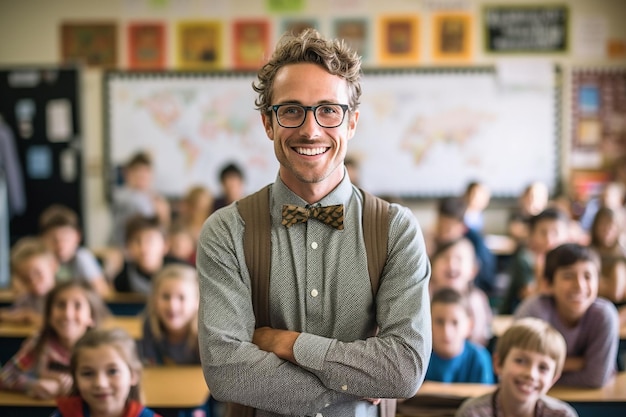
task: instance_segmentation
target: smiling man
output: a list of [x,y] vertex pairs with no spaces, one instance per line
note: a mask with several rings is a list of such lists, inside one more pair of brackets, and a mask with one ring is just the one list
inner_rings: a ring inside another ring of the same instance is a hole
[[378,416],[381,399],[413,396],[423,381],[431,350],[430,309],[428,295],[430,267],[419,225],[410,210],[396,204],[388,205],[386,262],[375,287],[370,280],[363,222],[364,194],[350,182],[344,164],[348,143],[354,136],[359,118],[360,58],[342,42],[323,39],[314,29],[296,36],[283,36],[269,62],[260,69],[254,88],[258,95],[256,102],[267,137],[272,141],[280,167],[276,181],[267,188],[271,235],[270,269],[267,297],[269,323],[263,324],[255,314],[256,307],[252,279],[259,272],[248,270],[244,248],[246,224],[236,203],[215,212],[205,224],[200,238],[197,261],[201,291],[199,329],[202,364],[211,393],[218,400],[230,402],[229,415],[281,416],[288,415],[350,416]]

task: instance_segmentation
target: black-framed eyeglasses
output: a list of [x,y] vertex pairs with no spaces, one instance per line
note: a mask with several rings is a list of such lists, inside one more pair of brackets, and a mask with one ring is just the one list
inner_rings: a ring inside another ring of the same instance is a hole
[[276,116],[279,125],[286,128],[297,128],[303,125],[306,119],[306,115],[308,110],[312,112],[316,121],[321,127],[328,128],[333,128],[341,125],[344,119],[346,113],[350,106],[346,104],[327,103],[314,106],[306,106],[290,103],[288,104],[271,105],[269,109],[273,110]]

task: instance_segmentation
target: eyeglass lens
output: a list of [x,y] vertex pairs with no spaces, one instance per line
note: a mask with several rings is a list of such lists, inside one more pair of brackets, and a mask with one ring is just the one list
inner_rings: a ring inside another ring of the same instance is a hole
[[293,104],[295,105],[280,105],[276,111],[277,117],[280,124],[285,127],[298,127],[303,124],[306,116],[306,110],[310,108],[313,110],[315,118],[318,124],[323,127],[334,127],[338,126],[342,123],[344,116],[344,111],[342,107],[336,104],[326,104],[312,107],[307,107]]

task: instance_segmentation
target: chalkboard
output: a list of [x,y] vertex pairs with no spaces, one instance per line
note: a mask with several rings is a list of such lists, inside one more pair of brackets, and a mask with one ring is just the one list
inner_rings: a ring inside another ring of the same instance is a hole
[[487,51],[504,53],[509,52],[542,53],[566,52],[568,48],[568,8],[560,5],[540,5],[534,6],[525,5],[521,6],[488,6],[484,7],[485,45]]
[[[470,180],[481,180],[491,187],[494,197],[516,197],[530,181],[544,181],[553,191],[558,183],[559,167],[558,148],[559,92],[553,79],[546,85],[504,83],[493,68],[443,68],[423,70],[366,71],[363,77],[360,116],[355,137],[348,143],[349,154],[360,162],[361,186],[376,194],[426,198],[458,194]],[[248,191],[252,191],[274,180],[278,169],[271,142],[263,130],[259,114],[254,108],[253,73],[137,73],[116,71],[107,73],[105,80],[105,101],[109,167],[111,173],[138,150],[147,150],[154,155],[158,190],[169,196],[180,196],[192,185],[203,183],[213,190],[219,190],[218,172],[225,163],[233,161],[245,168]]]

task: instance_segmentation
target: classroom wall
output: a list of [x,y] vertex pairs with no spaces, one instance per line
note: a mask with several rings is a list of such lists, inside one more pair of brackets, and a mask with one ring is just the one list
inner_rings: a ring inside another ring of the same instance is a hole
[[[563,86],[569,85],[569,71],[576,66],[626,66],[626,59],[608,59],[605,53],[589,53],[576,48],[582,36],[590,37],[589,30],[595,30],[599,39],[616,39],[626,42],[626,3],[622,0],[562,0],[558,1],[514,0],[485,1],[481,0],[361,0],[305,1],[307,15],[319,21],[321,32],[330,33],[331,20],[337,17],[366,17],[372,20],[371,27],[375,30],[375,21],[380,15],[415,13],[421,16],[420,65],[434,65],[430,55],[429,16],[436,11],[452,8],[471,11],[475,19],[473,42],[474,50],[472,65],[494,65],[504,60],[511,61],[533,59],[547,60],[560,65],[564,71]],[[268,1],[252,0],[176,0],[162,1],[138,0],[0,0],[0,65],[40,64],[58,64],[60,55],[59,32],[60,24],[65,21],[116,20],[122,29],[127,22],[134,20],[160,20],[171,23],[184,19],[201,18],[217,18],[229,22],[235,18],[250,17],[266,17],[273,21],[276,33],[284,15],[267,13],[266,8]],[[485,4],[513,4],[520,5],[565,4],[570,7],[570,50],[563,54],[507,55],[489,55],[482,50],[481,7]],[[86,215],[86,236],[88,244],[94,248],[106,242],[110,221],[102,176],[104,159],[102,92],[102,69],[86,68],[82,76],[82,108],[85,170],[84,211]],[[568,90],[564,87],[562,97],[563,103],[561,165],[563,180],[568,178],[568,140],[570,136],[568,105],[570,98]],[[494,202],[486,216],[488,232],[502,233],[511,202]],[[410,205],[424,228],[428,228],[434,218],[434,201],[411,201]],[[168,26],[168,63],[175,62],[174,31]],[[121,68],[125,65],[125,39],[123,30],[118,33]],[[368,66],[376,66],[375,58],[371,56]],[[597,46],[601,52],[607,45],[602,44]],[[274,41],[279,34],[273,33]]]

